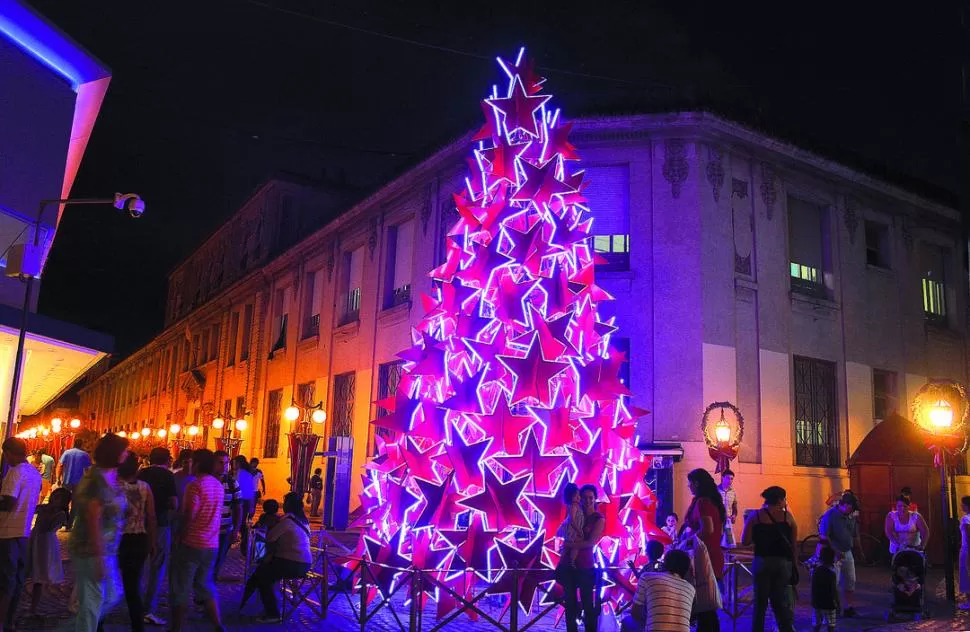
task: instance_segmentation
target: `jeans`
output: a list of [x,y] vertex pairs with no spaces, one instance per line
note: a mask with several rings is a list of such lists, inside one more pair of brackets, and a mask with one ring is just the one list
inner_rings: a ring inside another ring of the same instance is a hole
[[[121,598],[122,589],[119,573],[118,558],[115,554],[101,558],[93,557],[71,557],[75,573],[75,582],[78,592],[79,608],[72,628],[77,632],[95,632],[98,628],[99,623],[107,613],[117,605]],[[100,580],[95,578],[95,569],[103,564],[104,576]]]
[[188,546],[183,543],[178,546],[173,555],[169,577],[170,581],[168,598],[171,606],[184,607],[188,604],[190,591],[194,589],[196,600],[207,601],[215,598],[215,588],[212,578],[212,569],[217,549],[200,549]]
[[311,501],[310,516],[314,516],[314,517],[319,515],[320,506],[322,494],[322,490],[315,489],[310,491]]
[[219,533],[219,543],[213,567],[212,577],[214,582],[217,582],[223,565],[226,559],[231,546],[231,531],[228,531]]
[[259,591],[260,597],[266,616],[273,617],[279,617],[280,613],[276,595],[276,586],[281,579],[302,578],[310,568],[310,564],[278,558],[274,558],[270,561],[260,564],[252,574],[247,582],[244,594],[250,594],[255,590]]
[[0,539],[0,592],[11,595],[4,625],[12,629],[20,598],[24,588],[27,568],[28,544],[28,538],[21,537]]
[[578,626],[576,622],[579,612],[579,605],[576,594],[579,589],[579,599],[582,605],[584,625],[584,632],[596,632],[598,619],[598,614],[595,609],[594,598],[594,592],[597,571],[593,569],[566,568],[564,574],[566,632],[578,632]]
[[717,610],[696,613],[697,615],[697,621],[696,632],[720,632],[720,623]]
[[171,532],[169,526],[156,526],[155,554],[149,561],[149,568],[144,600],[144,608],[146,613],[152,613],[155,608],[159,585],[164,579],[171,546]]
[[752,632],[763,632],[765,628],[765,619],[767,608],[770,602],[779,632],[794,632],[793,622],[794,614],[793,594],[791,585],[792,561],[781,557],[755,557],[753,567],[755,600],[752,627]]
[[131,629],[135,632],[144,632],[144,612],[141,591],[141,577],[149,551],[148,533],[140,534],[124,534],[120,542],[118,558],[125,597],[131,622]]

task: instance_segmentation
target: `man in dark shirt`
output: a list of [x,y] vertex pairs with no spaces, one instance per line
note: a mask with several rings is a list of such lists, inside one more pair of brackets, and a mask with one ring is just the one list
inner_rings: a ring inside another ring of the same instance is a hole
[[157,447],[151,450],[149,457],[150,466],[142,470],[138,475],[138,479],[147,483],[153,495],[156,517],[156,541],[154,547],[154,554],[149,561],[150,565],[148,575],[144,605],[145,614],[144,619],[147,624],[164,626],[166,622],[154,613],[159,582],[164,580],[166,567],[171,547],[171,514],[177,511],[179,503],[174,476],[170,470],[171,456],[167,448]]
[[315,517],[319,515],[320,506],[323,488],[322,473],[322,468],[316,468],[313,475],[310,479],[309,483],[311,502],[310,516]]

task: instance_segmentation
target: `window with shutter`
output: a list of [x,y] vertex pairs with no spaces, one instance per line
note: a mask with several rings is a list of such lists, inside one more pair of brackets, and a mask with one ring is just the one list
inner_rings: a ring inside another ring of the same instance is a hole
[[593,221],[592,229],[594,250],[597,256],[606,263],[599,264],[599,269],[612,270],[624,270],[629,268],[630,239],[629,178],[629,165],[618,166],[587,167],[585,181],[588,183],[584,191]]
[[388,237],[389,250],[387,259],[389,267],[387,271],[387,295],[385,301],[385,308],[392,307],[409,301],[411,296],[411,267],[414,233],[414,224],[413,219],[393,227],[389,232]]
[[282,395],[283,391],[281,389],[270,391],[268,395],[266,417],[266,425],[264,437],[263,458],[277,458],[279,450],[279,444],[282,406]]
[[923,243],[920,248],[920,267],[924,315],[927,320],[935,324],[945,325],[947,321],[946,288],[946,250],[938,245]]
[[317,270],[306,274],[304,292],[303,327],[303,340],[319,334],[320,308],[322,292],[322,280],[323,276],[322,271]]
[[793,360],[794,372],[795,408],[795,432],[796,464],[801,466],[836,467],[840,466],[838,414],[836,396],[836,371],[834,363],[796,356]]
[[331,436],[351,436],[355,398],[355,373],[351,372],[334,376],[334,392],[333,419],[331,427]]
[[341,325],[358,320],[360,309],[363,268],[363,247],[344,254],[344,285],[343,296],[344,314],[340,321]]

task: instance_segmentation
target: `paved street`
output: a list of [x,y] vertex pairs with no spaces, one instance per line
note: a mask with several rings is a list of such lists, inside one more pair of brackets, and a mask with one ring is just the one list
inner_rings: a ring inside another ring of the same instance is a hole
[[[910,630],[931,631],[970,630],[970,613],[948,614],[941,598],[943,594],[942,577],[938,571],[931,572],[929,585],[931,620],[917,622],[902,622],[887,626],[884,617],[889,601],[887,571],[880,569],[860,569],[858,599],[859,618],[840,620],[838,630]],[[238,609],[242,588],[243,563],[237,551],[233,550],[226,566],[227,580],[220,585],[221,604],[226,629],[248,631],[284,629],[282,625],[261,624],[255,621],[262,611],[255,595],[241,613]],[[349,601],[339,594],[333,602],[327,619],[323,622],[308,606],[302,606],[286,624],[285,629],[294,631],[313,630],[343,631],[360,630]],[[70,621],[67,609],[70,584],[66,590],[47,597],[41,606],[41,619],[30,619],[28,615],[29,599],[22,600],[18,629],[43,632],[59,630]],[[366,630],[380,632],[401,630],[390,611],[382,610],[366,626]],[[131,629],[123,602],[110,615],[105,625],[106,632],[118,632]],[[484,631],[497,629],[483,621],[473,623],[463,616],[440,629],[447,631]],[[807,582],[803,582],[802,597],[797,610],[797,630],[811,630],[811,612],[807,605]],[[529,629],[537,632],[562,631],[566,627],[549,616]],[[497,619],[502,611],[502,597],[491,597],[483,600],[483,611]],[[391,601],[404,628],[408,625],[408,609],[400,598]],[[210,629],[198,612],[192,614],[189,629],[201,631]],[[425,612],[422,628],[423,632],[432,630],[436,624],[432,605]],[[749,630],[751,623],[749,610],[737,621],[737,630]],[[732,621],[722,612],[722,630],[732,631]],[[167,618],[167,608],[163,592],[161,614]],[[70,564],[65,561],[65,570],[70,582],[72,575]],[[354,606],[360,603],[356,595],[353,599]],[[521,617],[520,626],[526,623],[526,618]],[[508,625],[507,613],[502,621]]]

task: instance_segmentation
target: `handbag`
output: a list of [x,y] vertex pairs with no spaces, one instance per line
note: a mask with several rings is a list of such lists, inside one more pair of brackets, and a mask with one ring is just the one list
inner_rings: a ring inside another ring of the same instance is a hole
[[[789,583],[792,586],[797,586],[800,580],[800,577],[798,569],[798,564],[796,559],[792,559],[792,568]],[[791,550],[795,550],[790,540],[779,528],[779,534]],[[769,511],[765,510],[773,525],[779,526],[782,524],[775,520],[772,516]],[[787,510],[786,508],[785,517],[785,524],[787,524]]]

